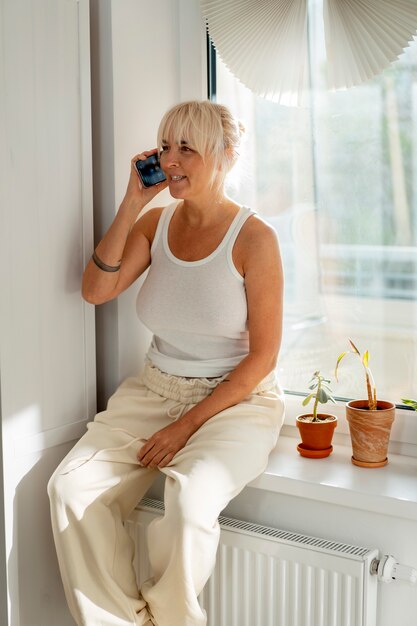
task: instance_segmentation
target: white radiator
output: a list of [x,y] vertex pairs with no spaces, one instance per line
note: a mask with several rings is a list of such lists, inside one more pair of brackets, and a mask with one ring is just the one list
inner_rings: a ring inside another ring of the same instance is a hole
[[[377,577],[371,575],[371,562],[378,557],[378,551],[316,538],[220,516],[221,534],[215,569],[199,598],[200,603],[207,613],[207,626],[376,626]],[[158,500],[144,498],[126,524],[127,528],[137,547],[135,566],[139,585],[152,575],[147,555],[146,538],[147,525],[156,517],[163,514],[164,504]]]

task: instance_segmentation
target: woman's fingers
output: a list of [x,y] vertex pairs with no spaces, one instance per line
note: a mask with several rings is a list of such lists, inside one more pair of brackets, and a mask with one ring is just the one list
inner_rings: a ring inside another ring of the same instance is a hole
[[172,459],[175,454],[172,450],[172,445],[165,441],[155,441],[151,438],[139,451],[137,455],[138,461],[142,466],[151,467],[161,466],[161,462],[164,461],[164,466]]
[[163,181],[155,185],[149,187],[145,187],[142,182],[136,167],[135,164],[137,160],[144,160],[150,156],[158,153],[157,147],[154,149],[137,154],[131,160],[131,167],[130,176],[126,192],[126,196],[139,200],[142,202],[148,203],[155,196],[168,186],[168,181]]
[[164,467],[169,464],[175,455],[172,453],[170,453],[164,456],[157,464],[158,467],[160,468]]
[[171,460],[174,455],[172,453],[168,453],[165,451],[163,451],[158,454],[155,454],[155,455],[149,463],[148,467],[154,468],[152,467],[160,467],[164,466],[163,461],[167,460],[165,464],[169,462],[169,460]]
[[171,454],[166,449],[157,451],[155,446],[144,455],[140,457],[138,455],[138,460],[141,465],[147,467],[155,467],[159,466],[161,461]]
[[139,462],[143,465],[147,464],[146,460],[150,461],[146,458],[150,451],[154,446],[154,444],[152,444],[148,440],[140,449],[137,454],[137,458]]
[[145,160],[150,156],[154,154],[158,153],[158,149],[157,148],[147,151],[143,151],[143,152],[136,155],[131,159],[131,162],[134,166],[134,163],[138,160]]
[[[151,463],[155,457],[160,454],[164,447],[159,444],[152,438],[139,450],[137,456],[138,460],[142,465],[147,466]],[[166,455],[166,448],[165,453]]]
[[148,467],[162,467],[168,464],[179,450],[185,446],[191,434],[190,430],[186,427],[178,422],[174,422],[156,433],[141,447],[137,454],[138,462],[142,465]]

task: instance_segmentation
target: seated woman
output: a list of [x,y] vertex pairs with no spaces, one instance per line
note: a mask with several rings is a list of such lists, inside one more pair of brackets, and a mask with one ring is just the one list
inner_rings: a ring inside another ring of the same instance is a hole
[[[134,163],[158,152],[155,148],[132,158],[128,188],[112,225],[96,249],[84,272],[82,294],[89,303],[101,304],[119,296],[149,267],[137,300],[137,315],[154,334],[140,377],[126,379],[109,400],[107,408],[88,424],[87,432],[64,459],[49,482],[53,529],[62,578],[71,613],[79,626],[204,626],[207,618],[197,599],[214,568],[220,531],[217,516],[246,485],[264,471],[282,425],[284,411],[283,396],[274,374],[281,340],[283,276],[276,232],[251,210],[234,202],[225,195],[224,180],[237,158],[242,129],[226,107],[204,101],[178,104],[164,115],[157,135],[161,166],[168,180],[153,187],[142,186]],[[132,562],[135,548],[123,524],[160,471],[165,474],[165,515],[151,523],[148,534],[149,556],[154,575],[138,590]],[[140,215],[149,201],[167,185],[175,202],[164,208],[154,208]]]

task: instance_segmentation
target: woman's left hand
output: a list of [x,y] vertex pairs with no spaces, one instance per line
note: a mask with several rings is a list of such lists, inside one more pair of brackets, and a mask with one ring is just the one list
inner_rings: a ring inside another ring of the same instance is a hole
[[140,465],[151,468],[158,467],[164,467],[171,462],[176,453],[184,447],[193,432],[185,422],[180,421],[176,421],[153,434],[142,447],[138,452],[137,457]]

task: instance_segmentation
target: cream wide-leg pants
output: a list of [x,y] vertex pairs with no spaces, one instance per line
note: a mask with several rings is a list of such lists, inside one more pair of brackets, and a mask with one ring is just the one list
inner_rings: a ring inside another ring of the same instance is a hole
[[[79,626],[204,626],[207,618],[197,599],[214,568],[220,531],[217,519],[223,508],[252,480],[265,470],[270,452],[275,446],[282,423],[284,412],[283,394],[272,372],[241,402],[213,416],[196,431],[166,468],[141,468],[136,457],[138,450],[151,435],[176,419],[209,394],[221,379],[183,378],[163,373],[148,361],[140,376],[125,380],[108,402],[107,410],[98,414],[87,426],[88,430],[58,467],[48,485],[51,507],[53,531],[64,588],[72,615]],[[132,562],[135,546],[122,525],[153,482],[159,470],[165,474],[165,517],[152,522],[148,529],[149,556],[154,576],[138,590]]]

